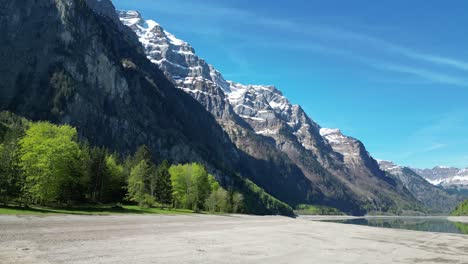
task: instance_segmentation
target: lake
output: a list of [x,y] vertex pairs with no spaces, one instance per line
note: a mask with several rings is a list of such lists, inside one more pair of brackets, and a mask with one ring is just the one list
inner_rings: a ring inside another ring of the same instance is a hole
[[458,223],[447,220],[445,217],[369,217],[367,218],[361,218],[341,220],[323,220],[327,222],[331,222],[347,224],[362,225],[375,227],[399,229],[433,232],[449,233],[462,234],[468,234],[468,223]]

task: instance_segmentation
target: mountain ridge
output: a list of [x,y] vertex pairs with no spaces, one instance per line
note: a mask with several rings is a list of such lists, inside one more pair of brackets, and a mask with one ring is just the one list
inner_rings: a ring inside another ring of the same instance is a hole
[[157,160],[168,159],[175,163],[199,162],[207,166],[211,173],[215,175],[222,185],[243,190],[251,213],[266,214],[292,214],[292,210],[275,201],[269,194],[259,192],[255,186],[236,174],[240,165],[240,155],[246,160],[253,160],[239,152],[212,115],[192,97],[174,87],[161,70],[147,59],[142,46],[135,34],[114,17],[115,11],[110,1],[80,0],[64,0],[48,1],[22,0],[14,1],[0,0],[3,8],[0,23],[4,31],[0,40],[0,57],[4,63],[0,64],[0,110],[7,110],[35,121],[44,120],[59,124],[69,124],[77,128],[80,138],[86,139],[90,144],[123,154],[133,153],[139,146],[146,145]]
[[443,212],[444,213],[450,213],[464,198],[458,195],[449,193],[445,189],[438,186],[435,186],[409,167],[400,166],[390,161],[379,160],[379,166],[385,171],[394,177],[400,179],[408,190],[422,203],[429,208],[431,208],[437,213]]
[[[273,151],[272,147],[276,149],[275,153],[287,155],[281,159],[295,164],[314,187],[310,191],[316,195],[323,192],[323,202],[331,198],[328,202],[333,205],[333,200],[352,200],[373,210],[388,210],[393,207],[397,207],[394,202],[409,204],[415,203],[414,197],[399,183],[388,177],[379,168],[376,161],[367,153],[363,144],[359,142],[359,154],[362,160],[351,167],[345,161],[343,155],[335,151],[330,144],[320,133],[321,127],[311,119],[307,115],[300,106],[291,104],[276,87],[269,85],[244,85],[231,81],[226,81],[220,72],[196,55],[194,49],[186,42],[177,38],[162,28],[157,22],[144,20],[137,11],[118,11],[121,21],[135,31],[146,51],[148,58],[162,69],[169,78],[173,80],[176,86],[194,97],[214,116],[235,143],[237,147],[261,158],[265,153],[254,150],[245,144],[246,138],[256,144],[270,145],[269,151]],[[240,129],[251,136],[240,138],[236,133]],[[366,184],[368,178],[372,179],[370,184]],[[253,139],[252,134],[257,134],[257,139]],[[362,183],[367,188],[361,188]]]

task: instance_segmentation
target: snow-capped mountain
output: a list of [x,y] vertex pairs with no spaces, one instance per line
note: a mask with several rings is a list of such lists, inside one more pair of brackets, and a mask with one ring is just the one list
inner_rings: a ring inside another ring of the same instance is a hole
[[409,191],[424,205],[438,212],[443,212],[447,213],[452,211],[463,199],[463,197],[449,193],[441,187],[434,186],[413,170],[407,167],[400,166],[390,161],[378,160],[380,168],[400,180]]
[[[295,188],[300,185],[296,181],[303,182],[301,192],[289,191],[288,195],[305,196],[312,202],[321,202],[326,201],[333,206],[343,206],[343,202],[357,210],[361,205],[378,210],[384,210],[391,207],[395,196],[406,202],[414,202],[410,194],[398,189],[399,184],[387,177],[379,168],[377,163],[367,152],[363,144],[357,140],[351,140],[347,150],[356,154],[353,159],[348,158],[345,152],[341,153],[338,146],[320,134],[321,127],[311,119],[299,105],[293,105],[275,86],[261,85],[245,85],[225,80],[220,72],[197,55],[191,46],[165,30],[156,22],[143,19],[139,13],[134,11],[119,11],[120,20],[136,33],[146,51],[148,59],[157,64],[176,86],[193,96],[213,115],[239,149],[256,158],[268,172],[259,173],[264,177],[256,178],[257,182],[263,181],[266,190],[285,200],[290,198],[281,197],[287,184]],[[277,165],[272,166],[264,160]],[[290,179],[295,178],[296,183]],[[285,165],[291,166],[285,169]],[[269,175],[269,179],[264,176]]]
[[[177,38],[172,34],[163,29],[157,22],[150,20],[144,20],[137,11],[120,11],[119,15],[122,22],[136,32],[146,51],[148,57],[153,63],[158,64],[163,71],[176,83],[177,87],[191,94],[199,101],[205,101],[204,105],[209,107],[209,111],[219,118],[232,110],[253,127],[256,134],[267,135],[273,135],[277,134],[283,123],[289,127],[302,145],[322,157],[319,150],[329,148],[317,132],[320,127],[310,119],[298,105],[292,105],[283,95],[280,91],[273,86],[251,85],[245,85],[225,80],[219,71],[195,54],[195,50],[186,42]],[[221,102],[208,102],[206,97],[216,97],[217,101],[226,101],[231,107],[225,105]],[[275,128],[271,129],[272,123]]]
[[455,187],[459,188],[468,189],[468,168],[462,169],[451,167],[442,166],[438,166],[431,169],[413,169],[422,176],[428,181],[434,185],[438,185],[449,188],[450,187]]

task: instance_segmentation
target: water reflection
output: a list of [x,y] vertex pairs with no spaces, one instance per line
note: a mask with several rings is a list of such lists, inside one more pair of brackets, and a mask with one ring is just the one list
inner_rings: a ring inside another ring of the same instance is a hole
[[468,234],[468,224],[464,223],[460,223],[452,222],[444,218],[414,218],[400,217],[384,218],[378,217],[380,218],[365,218],[342,220],[334,220],[328,222],[335,222],[339,223],[361,225],[386,228],[402,229],[420,231],[436,232],[449,233],[464,234]]

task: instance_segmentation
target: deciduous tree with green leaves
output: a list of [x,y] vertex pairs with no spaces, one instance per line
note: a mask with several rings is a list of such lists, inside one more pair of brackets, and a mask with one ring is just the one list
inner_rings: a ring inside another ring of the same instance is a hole
[[148,182],[153,172],[150,164],[143,160],[131,170],[130,176],[128,180],[128,187],[127,198],[131,201],[138,203],[139,206],[144,207],[149,207],[153,205],[155,201],[153,197],[150,195],[150,191]]
[[73,180],[74,171],[79,167],[77,163],[80,155],[80,149],[77,143],[77,130],[67,125],[59,126],[54,125],[47,122],[38,122],[31,125],[27,131],[25,136],[20,141],[20,164],[25,176],[25,192],[32,202],[44,204],[59,201],[64,192],[64,188],[69,182]]

